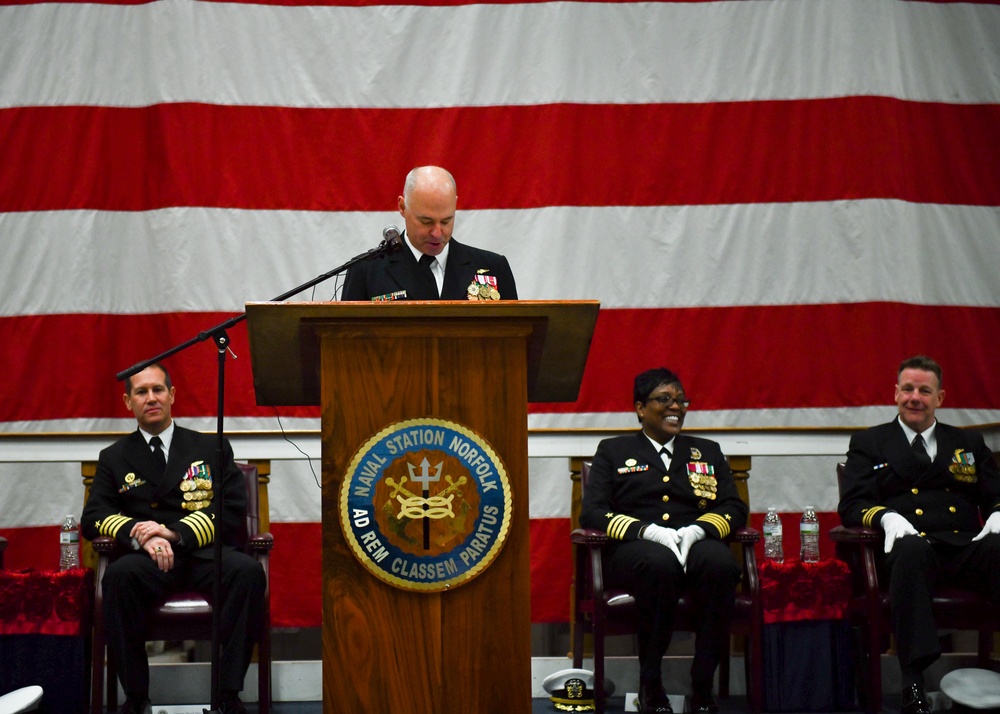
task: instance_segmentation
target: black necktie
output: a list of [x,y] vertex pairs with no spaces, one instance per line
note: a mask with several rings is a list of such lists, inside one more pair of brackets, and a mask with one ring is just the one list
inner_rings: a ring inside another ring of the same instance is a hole
[[672,452],[665,447],[661,447],[659,452],[661,455],[661,461],[664,454],[669,462],[672,458]]
[[159,467],[159,475],[162,475],[165,470],[166,464],[166,460],[164,452],[162,448],[162,441],[159,436],[153,436],[148,443],[153,447],[153,456]]
[[432,268],[432,266],[436,260],[435,256],[424,254],[423,253],[418,261],[420,265],[425,267],[431,278],[432,283],[434,286],[435,293],[439,294],[436,277]]
[[925,447],[923,436],[918,433],[912,442],[912,447],[914,454],[921,465],[926,466],[931,465],[931,459]]

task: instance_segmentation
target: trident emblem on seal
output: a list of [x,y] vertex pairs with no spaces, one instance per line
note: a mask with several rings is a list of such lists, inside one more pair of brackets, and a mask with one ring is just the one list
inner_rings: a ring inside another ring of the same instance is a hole
[[443,468],[443,462],[436,465],[434,475],[430,473],[431,467],[426,457],[420,462],[420,476],[416,475],[416,467],[411,463],[407,463],[410,480],[417,483],[421,484],[425,499],[429,494],[429,484],[433,482],[439,482],[441,478],[441,472]]
[[[411,480],[421,484],[422,488],[422,494],[424,501],[422,507],[425,512],[429,510],[430,506],[428,502],[429,492],[429,483],[440,481],[443,462],[439,463],[435,468],[435,472],[432,477],[430,473],[430,465],[426,457],[420,463],[421,472],[419,476],[415,475],[415,468],[413,464],[407,463],[408,470]],[[425,551],[430,549],[430,522],[425,518],[423,521],[423,546]]]

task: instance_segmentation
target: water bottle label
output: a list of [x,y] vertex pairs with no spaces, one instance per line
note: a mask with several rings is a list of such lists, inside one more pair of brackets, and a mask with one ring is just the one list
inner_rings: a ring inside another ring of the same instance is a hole
[[60,544],[77,544],[79,541],[79,535],[78,531],[73,531],[69,532],[60,532]]
[[819,535],[819,523],[808,523],[800,525],[800,533],[803,535]]

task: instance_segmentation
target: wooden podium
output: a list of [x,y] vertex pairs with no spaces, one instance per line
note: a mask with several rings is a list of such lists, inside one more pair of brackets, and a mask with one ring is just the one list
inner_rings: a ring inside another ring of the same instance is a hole
[[[531,711],[530,590],[527,425],[527,402],[576,400],[599,307],[596,301],[548,302],[247,303],[246,305],[257,402],[262,405],[322,405],[323,615],[323,712],[428,714]],[[339,492],[354,454],[376,434],[395,422],[431,417],[460,424],[489,442],[505,466],[512,496],[511,525],[502,549],[486,569],[462,585],[443,592],[417,592],[396,587],[373,576],[352,552],[341,524]]]

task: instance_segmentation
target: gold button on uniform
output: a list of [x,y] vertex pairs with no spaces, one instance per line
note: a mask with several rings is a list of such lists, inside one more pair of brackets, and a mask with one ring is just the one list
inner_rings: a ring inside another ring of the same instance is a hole
[[662,515],[662,520],[666,521],[669,520],[670,516],[669,512]]
[[923,510],[919,508],[915,510],[915,514],[919,516],[922,515],[923,515]]
[[912,488],[911,490],[912,494],[916,495],[919,493],[919,489],[917,488]]
[[955,513],[957,510],[954,506],[950,506],[949,509],[949,510],[951,513]]
[[671,481],[669,476],[664,476],[662,480],[663,480],[664,483]]
[[670,500],[669,495],[664,495],[663,494],[662,499],[664,502],[668,502]]

